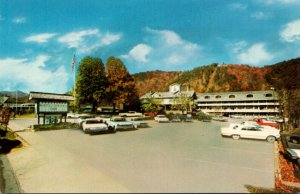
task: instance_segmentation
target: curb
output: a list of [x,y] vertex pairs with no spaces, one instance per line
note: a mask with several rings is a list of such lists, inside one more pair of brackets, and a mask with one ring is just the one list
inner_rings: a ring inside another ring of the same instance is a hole
[[[281,174],[281,170],[279,158],[279,152],[278,143],[276,142],[274,142],[274,157],[275,167],[274,171],[275,175],[275,179],[278,178],[282,184],[284,184],[286,186],[298,188],[300,188],[300,183],[291,182],[282,180]],[[275,182],[275,186],[276,188],[276,184]]]

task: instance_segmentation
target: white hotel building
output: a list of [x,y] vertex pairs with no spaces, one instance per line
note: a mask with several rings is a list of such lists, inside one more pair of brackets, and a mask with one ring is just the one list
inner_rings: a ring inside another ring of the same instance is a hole
[[279,114],[279,107],[280,105],[278,100],[278,96],[276,92],[272,90],[267,90],[265,91],[258,91],[236,92],[225,92],[209,93],[205,93],[197,94],[197,99],[195,100],[197,105],[198,109],[206,113],[213,114],[218,114],[226,116],[234,115],[253,116],[274,116]]

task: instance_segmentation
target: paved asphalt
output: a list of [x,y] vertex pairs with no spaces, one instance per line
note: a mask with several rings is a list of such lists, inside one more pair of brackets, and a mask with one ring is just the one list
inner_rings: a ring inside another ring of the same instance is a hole
[[[80,129],[71,129],[37,132],[19,132],[29,137],[29,133],[33,133],[41,139],[45,139],[53,145],[64,151],[65,155],[71,155],[73,161],[80,160],[82,164],[91,167],[96,171],[109,176],[112,180],[128,190],[130,192],[231,192],[248,192],[244,185],[250,185],[258,187],[274,188],[274,149],[273,144],[265,141],[248,140],[244,139],[237,140],[221,137],[220,130],[220,125],[228,125],[228,123],[221,123],[214,121],[207,123],[196,121],[192,123],[157,123],[150,121],[150,128],[143,128],[136,130],[118,132],[114,134],[85,135]],[[53,153],[46,156],[64,162],[64,157],[59,153],[57,154]],[[69,177],[71,173],[63,169],[55,169],[58,171],[66,171]],[[40,144],[32,144],[34,148]],[[33,121],[23,121],[27,124]],[[27,191],[42,191],[37,189]],[[87,182],[81,184],[89,184],[89,180]],[[92,178],[87,175],[86,179]],[[23,180],[19,180],[21,184]]]

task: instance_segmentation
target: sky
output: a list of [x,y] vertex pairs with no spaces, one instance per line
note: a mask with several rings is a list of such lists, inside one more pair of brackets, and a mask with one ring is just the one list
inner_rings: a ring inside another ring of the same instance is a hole
[[300,51],[300,0],[0,0],[0,91],[11,91],[20,90],[24,92],[33,91],[55,93],[64,93],[70,91],[74,83],[74,74],[72,70],[72,56],[76,56],[75,71],[82,59],[87,56],[102,58],[104,65],[108,57],[113,56],[122,60],[131,74],[135,73],[155,70],[172,71],[182,71],[191,70],[196,67],[207,65],[214,63],[223,64],[243,64],[260,67],[299,57]]

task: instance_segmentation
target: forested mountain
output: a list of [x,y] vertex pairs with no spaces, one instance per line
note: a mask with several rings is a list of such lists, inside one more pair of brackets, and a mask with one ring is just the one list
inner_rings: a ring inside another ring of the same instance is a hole
[[138,92],[140,96],[150,91],[154,91],[159,92],[167,91],[170,84],[174,82],[174,80],[179,78],[184,72],[168,71],[163,71],[158,70],[154,71],[150,71],[133,74],[133,77],[135,81]]
[[256,67],[245,65],[223,64],[221,65],[215,64],[205,66],[197,67],[190,71],[179,72],[175,72],[153,71],[135,74],[133,75],[140,96],[150,91],[167,91],[169,85],[173,83],[177,83],[189,85],[189,89],[199,93],[202,92],[214,92],[237,91],[266,90],[270,88],[265,79],[266,74],[267,74],[271,71],[271,67]]

